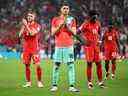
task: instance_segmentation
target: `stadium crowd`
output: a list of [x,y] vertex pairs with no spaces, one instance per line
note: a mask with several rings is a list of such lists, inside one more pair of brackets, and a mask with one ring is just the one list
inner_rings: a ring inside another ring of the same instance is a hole
[[[54,49],[54,39],[50,34],[50,23],[53,16],[58,12],[57,8],[60,3],[63,0],[14,0],[1,0],[0,3],[0,49],[1,50],[9,51],[10,50],[21,51],[21,46],[20,41],[18,35],[21,24],[20,22],[23,17],[24,12],[30,8],[35,9],[38,15],[38,20],[37,20],[41,25],[42,29],[40,33],[41,38],[40,39],[41,48],[44,49],[47,55],[52,54]],[[128,1],[126,0],[66,0],[70,3],[71,7],[71,14],[77,18],[78,24],[77,26],[80,27],[79,26],[87,17],[88,10],[95,9],[99,12],[100,16],[99,19],[101,20],[102,24],[102,31],[104,31],[110,21],[111,20],[115,20],[115,21],[117,25],[120,30],[120,42],[121,46],[122,54],[127,56],[128,57],[128,12]],[[77,44],[76,42],[75,50],[76,48],[76,54],[80,54],[81,47],[78,42]]]

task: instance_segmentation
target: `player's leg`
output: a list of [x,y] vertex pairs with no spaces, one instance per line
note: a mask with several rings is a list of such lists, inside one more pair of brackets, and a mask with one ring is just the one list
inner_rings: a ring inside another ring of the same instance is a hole
[[87,62],[87,73],[86,71],[87,74],[88,86],[89,89],[92,89],[93,88],[92,79],[92,62]]
[[98,81],[101,82],[102,80],[102,67],[101,62],[96,62],[96,66],[97,70]]
[[96,62],[97,71],[98,81],[98,86],[101,88],[106,88],[106,86],[104,84],[102,76],[102,67],[101,62]]
[[103,83],[102,76],[102,67],[100,55],[100,50],[99,46],[95,46],[95,49],[94,60],[96,64],[97,74],[98,80],[98,84],[101,88],[105,88],[104,81]]
[[69,84],[70,86],[74,86],[75,82],[75,67],[73,62],[69,62],[67,65],[68,67],[68,72]]
[[25,52],[23,54],[23,62],[25,65],[25,70],[26,84],[22,86],[24,87],[31,87],[31,76],[30,78],[31,72],[30,67],[31,59],[31,55],[29,53]]
[[115,77],[116,64],[116,59],[112,59],[112,79],[116,78]]
[[118,55],[117,47],[115,46],[113,46],[113,50],[111,50],[111,54],[112,58],[111,56],[112,60],[111,59],[112,66],[112,79],[116,78],[115,77],[116,64],[116,59]]
[[68,69],[68,74],[69,82],[70,88],[69,86],[69,91],[75,92],[79,92],[80,91],[76,88],[75,87],[75,67],[74,62],[69,62],[67,63]]
[[37,79],[37,86],[41,88],[42,86],[43,88],[42,79],[42,69],[40,65],[40,56],[38,54],[34,54],[32,60],[33,58],[33,61],[35,65],[34,64],[35,67]]
[[105,49],[105,53],[104,51],[105,59],[105,71],[106,71],[105,75],[105,79],[109,79],[110,72],[109,71],[109,64],[111,60],[111,50],[109,46],[108,48],[106,44]]
[[53,68],[52,82],[52,86],[51,91],[57,91],[58,90],[58,86],[59,76],[59,68],[61,63],[59,62],[55,62]]
[[62,56],[62,48],[59,48],[55,47],[55,52],[53,56],[54,63],[53,67],[52,80],[52,89],[51,87],[50,91],[54,91],[53,92],[58,90],[58,86],[59,76],[59,69],[60,65],[62,62],[63,61]]
[[87,70],[86,71],[88,83],[88,87],[89,89],[93,89],[92,78],[92,65],[94,58],[94,48],[90,46],[86,47],[84,47],[84,50],[86,57],[85,59],[87,60]]
[[74,50],[73,46],[70,47],[64,48],[63,51],[63,59],[64,63],[67,63],[68,71],[69,85],[70,85],[69,90],[70,91],[75,92],[79,92],[79,90],[73,86],[75,86],[75,71],[74,58]]
[[110,61],[109,60],[105,60],[105,68],[106,74],[105,75],[105,79],[109,79],[109,74],[110,76],[109,69],[109,63]]
[[26,84],[22,86],[25,87],[31,87],[31,83],[30,74],[31,76],[30,64],[25,64],[25,72],[26,80]]

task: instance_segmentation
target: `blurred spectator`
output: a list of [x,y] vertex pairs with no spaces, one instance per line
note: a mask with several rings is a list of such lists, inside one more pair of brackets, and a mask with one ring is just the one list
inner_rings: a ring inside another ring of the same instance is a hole
[[[50,43],[53,44],[51,48],[51,45],[47,43],[52,42],[54,42],[54,38],[51,39],[50,32],[50,22],[52,17],[56,14],[58,10],[56,10],[57,8],[63,0],[0,0],[0,44],[3,44],[10,47],[10,46],[13,47],[19,48],[20,44],[18,42],[18,35],[14,35],[14,34],[18,34],[18,31],[22,23],[18,22],[22,19],[22,15],[20,15],[26,11],[26,9],[32,8],[36,10],[38,14],[38,20],[42,27],[41,34],[41,46],[46,49],[49,50],[53,50],[54,43]],[[121,42],[121,46],[125,46],[124,48],[122,47],[122,49],[125,49],[125,53],[127,51],[128,41],[128,0],[66,0],[70,3],[71,7],[71,14],[76,17],[78,22],[78,27],[86,18],[87,20],[87,14],[90,9],[95,9],[99,12],[100,16],[100,18],[98,18],[102,21],[102,25],[105,26],[107,26],[109,18],[115,16],[118,22],[118,19],[121,26],[119,26],[122,31],[121,32],[121,36],[120,38]],[[54,54],[53,53],[49,51],[45,52]],[[124,43],[124,38],[127,42]],[[78,47],[77,45],[76,49]]]

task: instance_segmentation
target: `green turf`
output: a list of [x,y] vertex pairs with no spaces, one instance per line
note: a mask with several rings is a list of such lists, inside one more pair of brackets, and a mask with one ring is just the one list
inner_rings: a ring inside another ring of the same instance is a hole
[[[88,90],[86,83],[87,83],[86,80],[85,72],[86,64],[85,65],[84,61],[80,61],[80,60],[76,62],[76,71],[77,81],[76,85],[80,90],[80,92],[78,93],[74,93],[68,92],[68,80],[66,65],[63,64],[60,69],[60,76],[59,89],[58,91],[53,93],[49,91],[49,90],[51,86],[51,82],[52,66],[52,62],[49,60],[45,61],[47,60],[42,61],[41,65],[43,69],[43,72],[44,88],[37,88],[36,83],[36,79],[33,66],[31,66],[33,72],[32,73],[32,84],[33,84],[32,88],[22,88],[22,83],[23,85],[25,80],[24,77],[24,65],[19,61],[14,59],[10,59],[4,60],[6,59],[1,59],[0,62],[0,96],[125,96],[122,94],[127,94],[128,88],[128,61],[124,60],[126,61],[119,62],[117,66],[117,70],[116,79],[114,80],[110,80],[106,81],[106,85],[109,87],[106,89],[100,89],[95,83],[95,88],[92,90]],[[95,64],[94,66],[94,83],[96,82],[97,78],[95,70]]]

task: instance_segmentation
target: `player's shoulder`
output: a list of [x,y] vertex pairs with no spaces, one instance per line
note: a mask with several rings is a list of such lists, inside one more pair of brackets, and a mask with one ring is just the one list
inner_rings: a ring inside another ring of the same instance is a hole
[[85,19],[83,23],[81,24],[84,26],[86,26],[90,24],[90,21]]
[[36,27],[40,27],[41,26],[38,22],[34,22],[34,26]]
[[33,25],[41,25],[36,21],[34,21]]
[[59,20],[59,16],[55,16],[51,18],[51,23],[53,23],[53,24]]
[[59,19],[59,16],[55,16],[53,17],[52,18],[52,22],[54,19],[54,21]]
[[85,19],[84,21],[79,28],[81,30],[87,29],[89,24],[89,22]]
[[88,23],[86,19],[84,21],[79,28],[81,30],[87,27]]
[[113,34],[119,35],[119,31],[115,28],[113,30]]
[[90,20],[89,19],[85,19],[84,22],[86,24],[90,24]]
[[101,26],[101,23],[98,19],[96,22],[97,25]]
[[110,28],[106,27],[104,29],[104,35],[107,35],[109,33],[109,29]]

